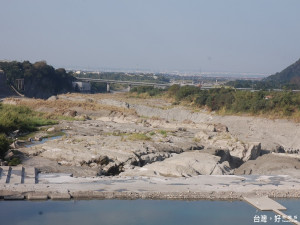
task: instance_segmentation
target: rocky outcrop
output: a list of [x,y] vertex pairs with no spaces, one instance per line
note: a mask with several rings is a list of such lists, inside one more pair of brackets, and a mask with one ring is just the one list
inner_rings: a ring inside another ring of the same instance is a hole
[[280,145],[276,145],[275,150],[274,148],[273,152],[278,153],[285,153],[285,151],[284,147]]
[[261,144],[259,143],[250,143],[248,144],[244,144],[242,147],[236,148],[231,151],[230,152],[231,155],[240,159],[244,161],[242,162],[245,162],[249,160],[255,160],[256,158],[260,156],[261,152]]
[[[109,107],[109,113],[94,117],[98,119],[86,121],[89,117],[88,110],[85,115],[79,108],[63,109],[64,115],[72,116],[83,121],[63,121],[59,126],[67,132],[66,137],[28,148],[24,152],[30,156],[38,156],[56,162],[60,166],[90,169],[102,176],[126,175],[135,176],[190,176],[216,174],[231,174],[233,169],[237,168],[245,162],[256,159],[261,153],[260,143],[245,143],[239,140],[228,131],[228,127],[218,123],[195,121],[195,118],[186,118],[185,120],[177,121],[154,117],[150,118],[115,110]],[[86,99],[82,96],[58,96],[66,101],[70,98],[74,101],[86,102],[85,101],[101,103],[123,108],[131,108],[130,104],[109,99],[92,100]],[[54,128],[49,128],[49,133]]]
[[155,162],[151,164],[147,165],[143,167],[137,167],[131,170],[128,170],[120,174],[122,176],[155,176],[180,177],[187,177],[201,175],[216,175],[231,174],[231,170],[228,162],[220,163],[220,157],[209,154],[196,151],[186,152],[179,154],[177,154],[170,158],[166,159],[162,162]]

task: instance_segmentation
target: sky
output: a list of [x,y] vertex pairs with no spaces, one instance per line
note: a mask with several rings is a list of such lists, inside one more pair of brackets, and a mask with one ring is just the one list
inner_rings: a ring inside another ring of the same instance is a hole
[[300,58],[300,12],[300,0],[295,0],[0,0],[0,59],[24,61],[28,60],[32,62],[44,60],[55,67],[92,69],[113,68],[160,71],[244,72],[272,74],[280,71]]

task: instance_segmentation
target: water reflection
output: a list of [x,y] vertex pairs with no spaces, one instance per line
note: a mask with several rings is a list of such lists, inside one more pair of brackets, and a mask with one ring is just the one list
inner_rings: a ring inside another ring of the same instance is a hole
[[[155,200],[94,200],[90,201],[48,201],[42,202],[20,201],[0,201],[0,212],[1,224],[34,225],[66,225],[111,224],[128,224],[132,225],[137,224],[163,224],[165,225],[170,224],[174,225],[178,224],[182,224],[186,225],[191,224],[230,225],[237,224],[255,224],[253,220],[255,215],[266,215],[269,219],[275,215],[271,212],[262,212],[258,211],[244,202],[237,201],[233,202],[217,201],[177,201]],[[297,215],[300,206],[300,201],[283,200],[279,200],[279,202],[289,208],[287,214]],[[269,220],[267,224],[275,224]]]

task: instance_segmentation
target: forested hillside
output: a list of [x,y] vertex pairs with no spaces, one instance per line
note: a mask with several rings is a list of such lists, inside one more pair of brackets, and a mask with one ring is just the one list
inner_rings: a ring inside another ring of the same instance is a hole
[[292,89],[299,89],[300,87],[300,58],[299,60],[285,69],[279,73],[277,73],[268,77],[263,80],[263,82],[271,82],[278,87],[283,86],[285,86]]
[[15,80],[18,79],[24,78],[24,83],[25,87],[23,91],[21,91],[24,95],[28,97],[43,98],[47,98],[54,95],[67,92],[72,91],[72,81],[74,78],[62,68],[56,69],[49,65],[44,61],[37,62],[33,64],[28,61],[21,62],[13,61],[11,62],[0,62],[0,69],[2,69],[6,75],[8,84],[14,85]]
[[299,90],[300,88],[300,58],[299,60],[282,71],[273,75],[269,76],[261,81],[240,80],[232,81],[231,81],[227,83],[228,85],[237,88],[251,88],[260,90],[269,89],[295,89]]

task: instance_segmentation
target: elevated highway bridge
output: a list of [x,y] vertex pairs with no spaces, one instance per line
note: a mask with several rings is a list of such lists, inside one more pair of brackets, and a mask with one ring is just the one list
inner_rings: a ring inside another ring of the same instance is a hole
[[105,83],[107,84],[107,92],[110,92],[110,85],[113,84],[127,84],[128,86],[128,91],[130,91],[131,87],[134,86],[152,86],[157,87],[164,88],[174,85],[170,83],[152,83],[146,82],[128,81],[117,80],[101,79],[83,78],[75,78],[79,81],[88,82]]
[[[181,86],[185,85],[194,86],[198,86],[198,84],[188,83],[185,84],[181,83],[151,83],[147,82],[129,81],[116,80],[102,79],[84,78],[80,78],[76,77],[77,81],[90,82],[106,83],[107,85],[107,92],[110,92],[110,85],[113,84],[127,84],[128,86],[128,91],[130,91],[132,86],[150,86],[164,88],[169,87],[176,84]],[[260,91],[262,90],[257,90],[250,88],[234,88],[236,90],[251,91],[253,92]],[[219,88],[221,87],[209,86],[201,86],[201,89],[210,89]],[[268,91],[276,91],[280,92],[285,90],[282,89],[273,89]],[[294,92],[300,92],[300,90],[291,90]]]

